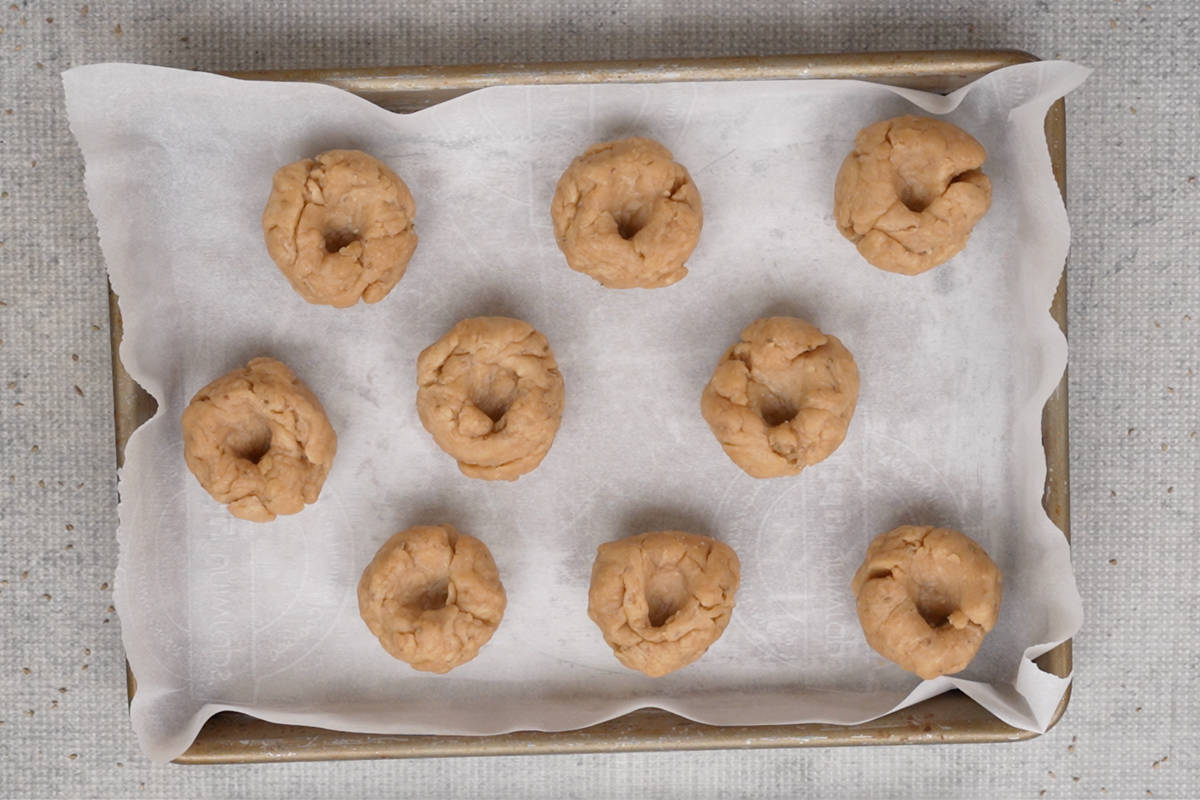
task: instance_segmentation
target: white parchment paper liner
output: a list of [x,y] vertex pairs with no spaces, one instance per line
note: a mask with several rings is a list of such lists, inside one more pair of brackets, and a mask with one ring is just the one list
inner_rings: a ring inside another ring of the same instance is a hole
[[[1041,123],[1050,104],[1083,81],[1088,70],[1058,61],[1002,69],[946,97],[844,80],[488,88],[411,115],[394,115],[340,90],[316,85],[245,82],[199,73],[117,63],[82,67],[64,73],[69,120],[85,156],[87,192],[125,322],[122,363],[159,404],[159,413],[130,438],[120,479],[120,560],[113,592],[138,689],[130,715],[148,756],[167,760],[185,751],[208,716],[229,708],[275,721],[354,731],[473,734],[577,728],[650,705],[713,724],[861,722],[957,686],[1015,727],[1043,731],[1069,682],[1039,671],[1031,660],[1075,633],[1082,618],[1066,542],[1039,505],[1045,474],[1039,414],[1066,363],[1066,343],[1047,311],[1069,247],[1068,222],[1051,170]],[[831,212],[833,178],[859,127],[891,115],[917,111],[946,116],[986,145],[995,201],[963,255],[915,279],[874,270],[836,232]],[[383,303],[343,310],[308,305],[292,292],[264,251],[259,218],[277,166],[332,147],[361,147],[386,161],[408,182],[417,200],[420,243],[408,274]],[[557,441],[541,468],[513,485],[465,479],[418,424],[414,403],[416,354],[460,318],[482,314],[522,316],[549,337],[567,382],[567,411]],[[725,458],[698,412],[700,392],[723,349],[757,316],[800,315],[842,339],[859,362],[863,392],[846,442],[831,458],[796,478],[754,482]],[[267,526],[234,520],[202,491],[183,463],[178,415],[198,387],[258,354],[286,361],[320,397],[340,438],[339,454],[318,505]],[[593,141],[635,134],[658,138],[689,168],[703,196],[706,224],[687,279],[662,291],[611,292],[567,268],[554,243],[547,210],[555,182],[568,161]],[[870,537],[903,522],[950,525],[980,541],[1004,571],[1006,592],[999,624],[969,668],[957,677],[922,682],[873,654],[860,636],[848,583]],[[732,625],[699,663],[654,681],[620,667],[586,615],[587,582],[596,545],[612,538],[658,528],[683,528],[725,539],[742,557],[743,583]],[[510,598],[504,623],[476,660],[443,677],[417,673],[384,653],[357,616],[354,588],[361,569],[391,532],[428,521],[447,521],[485,540],[495,555]]]

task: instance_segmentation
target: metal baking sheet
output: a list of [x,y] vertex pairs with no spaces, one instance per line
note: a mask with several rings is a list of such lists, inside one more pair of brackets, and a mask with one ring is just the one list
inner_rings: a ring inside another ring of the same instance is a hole
[[[207,722],[190,748],[175,761],[187,764],[587,752],[609,752],[931,743],[970,743],[1021,740],[1039,735],[1003,723],[957,689],[869,722],[848,726],[815,723],[759,726],[714,726],[697,723],[658,709],[644,709],[586,728],[562,732],[521,731],[491,736],[387,735],[350,733],[272,723],[234,712],[221,712]],[[591,62],[336,70],[275,71],[229,74],[237,78],[319,82],[350,91],[392,111],[414,111],[479,88],[496,85],[787,79],[860,79],[932,91],[950,91],[1001,67],[1037,60],[1031,54],[1010,50],[971,50],[784,56],[656,61]],[[1069,540],[1067,381],[1066,374],[1044,407],[1042,425],[1047,467],[1043,504],[1051,519]],[[119,465],[128,436],[154,413],[156,403],[127,375],[118,356],[123,327],[115,297],[110,294],[116,445]],[[1054,174],[1065,199],[1065,103],[1060,99],[1048,112],[1044,127]],[[1071,673],[1073,651],[1069,640],[1036,659],[1041,668],[1060,677]],[[1066,269],[1049,311],[1066,334]],[[1070,700],[1069,688],[1050,723],[1056,725]],[[128,672],[129,698],[137,691],[134,676]]]

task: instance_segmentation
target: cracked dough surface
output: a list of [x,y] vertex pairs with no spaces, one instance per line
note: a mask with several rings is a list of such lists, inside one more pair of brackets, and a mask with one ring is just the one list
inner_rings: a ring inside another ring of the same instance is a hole
[[701,412],[729,458],[755,479],[794,475],[828,457],[843,441],[856,406],[859,384],[858,371],[853,357],[837,338],[823,333],[814,326],[796,317],[771,317],[758,319],[743,330],[739,341],[726,351],[701,395]]
[[186,465],[213,499],[228,505],[231,515],[260,523],[301,511],[305,505],[316,502],[335,455],[338,440],[319,401],[286,365],[274,359],[259,357],[208,384],[195,394],[181,417]]
[[500,625],[506,606],[506,596],[491,552],[481,541],[444,524],[432,526],[417,526],[395,534],[380,548],[361,576],[357,591],[360,616],[389,654],[421,671],[444,673],[474,658]]
[[564,382],[546,337],[522,320],[503,317],[478,317],[463,320],[419,355],[417,407],[421,422],[441,449],[456,459],[463,475],[488,480],[514,480],[537,467],[550,449],[561,420],[564,398]]
[[418,241],[412,224],[416,206],[407,185],[386,165],[363,151],[333,150],[281,167],[274,175],[272,192],[263,213],[262,224],[268,252],[295,290],[309,303],[349,308],[360,300],[374,304],[387,295],[404,274]]
[[621,664],[655,678],[688,665],[700,658],[724,631],[731,617],[740,576],[740,562],[731,547],[709,537],[678,531],[649,532],[601,545],[592,569],[588,612]]
[[845,159],[836,178],[834,210],[839,230],[872,265],[884,270],[911,275],[919,274],[948,260],[964,248],[973,228],[987,212],[991,199],[991,182],[980,169],[987,157],[983,146],[963,130],[945,121],[909,115],[877,122],[861,130],[856,138],[854,150]]
[[608,288],[659,288],[674,284],[687,274],[685,262],[696,246],[702,225],[701,197],[686,168],[674,161],[670,150],[648,138],[630,138],[595,144],[573,161],[559,180],[550,208],[557,242],[571,268],[587,274]]
[[863,562],[853,577],[851,587],[857,599],[858,616],[868,643],[876,652],[926,680],[965,669],[996,622],[1002,598],[1002,576],[997,566],[977,543],[956,530],[923,526],[902,526],[877,537],[869,546]]

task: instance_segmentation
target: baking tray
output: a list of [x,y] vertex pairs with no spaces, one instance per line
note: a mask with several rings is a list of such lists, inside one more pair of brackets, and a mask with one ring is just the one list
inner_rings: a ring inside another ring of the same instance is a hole
[[[394,735],[358,734],[267,722],[236,712],[220,712],[205,724],[192,745],[175,763],[195,764],[414,757],[833,746],[873,744],[970,743],[1024,740],[1039,735],[1007,725],[956,689],[870,722],[849,726],[816,723],[754,726],[714,726],[697,723],[658,709],[643,709],[593,726],[565,732],[522,731],[488,736]],[[243,79],[319,82],[344,89],[392,111],[411,112],[479,88],[496,85],[797,79],[859,79],[938,92],[950,91],[999,68],[1037,60],[1032,54],[1011,50],[967,50],[699,59],[253,72],[229,73]],[[1043,504],[1050,518],[1069,540],[1067,377],[1066,373],[1044,407],[1042,425],[1047,467]],[[122,324],[116,297],[109,291],[117,458],[120,465],[128,436],[155,412],[155,401],[129,377],[119,359]],[[1065,200],[1065,103],[1059,99],[1046,114],[1045,130],[1053,172]],[[1071,673],[1072,651],[1070,639],[1037,659],[1039,667],[1062,678]],[[1049,311],[1066,334],[1066,273],[1065,268]],[[1070,699],[1069,687],[1050,722],[1057,725]],[[127,668],[129,699],[133,699],[137,682]]]

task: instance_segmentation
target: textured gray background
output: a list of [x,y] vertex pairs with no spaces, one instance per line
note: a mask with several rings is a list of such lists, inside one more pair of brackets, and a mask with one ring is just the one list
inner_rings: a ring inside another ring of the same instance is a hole
[[[790,795],[1089,797],[1195,796],[1200,779],[1196,758],[1200,655],[1191,609],[1200,601],[1193,564],[1200,560],[1198,346],[1200,323],[1199,173],[1200,17],[1193,2],[1003,0],[972,8],[960,3],[726,2],[648,2],[346,3],[281,0],[269,4],[164,2],[8,3],[0,7],[0,542],[0,793],[10,796],[252,797],[342,795],[546,797],[623,796],[749,797]],[[106,286],[94,225],[82,193],[82,161],[67,128],[58,73],[71,65],[117,59],[210,70],[812,52],[1010,46],[1093,65],[1098,72],[1069,101],[1069,206],[1074,229],[1070,274],[1072,497],[1075,565],[1088,619],[1074,646],[1077,668],[1073,702],[1059,727],[1032,742],[1007,745],[440,760],[233,767],[152,766],[140,755],[127,722],[122,652],[109,589],[117,555]]]

